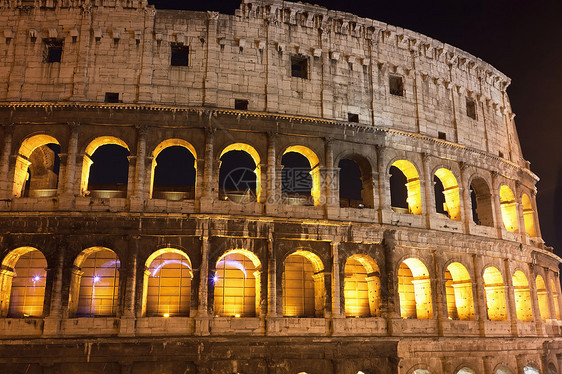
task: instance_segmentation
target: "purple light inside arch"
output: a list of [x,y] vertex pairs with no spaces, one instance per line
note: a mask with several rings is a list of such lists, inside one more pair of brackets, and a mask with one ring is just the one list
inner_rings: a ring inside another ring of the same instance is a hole
[[213,283],[217,283],[219,281],[219,277],[216,275],[214,275],[212,279],[213,281]]
[[169,264],[176,263],[186,267],[190,270],[191,270],[191,267],[187,262],[178,260],[166,260],[164,261],[156,267],[154,269],[151,274],[154,278],[157,275],[162,268],[163,267]]
[[33,282],[35,283],[41,280],[41,277],[39,275],[35,275],[32,279]]
[[217,269],[219,268],[220,264],[224,264],[225,269],[227,267],[235,268],[239,270],[243,273],[245,277],[247,277],[247,273],[245,268],[244,268],[243,264],[238,261],[222,259],[217,264]]
[[101,281],[101,277],[97,275],[95,277],[94,275],[93,282],[94,284],[99,282]]

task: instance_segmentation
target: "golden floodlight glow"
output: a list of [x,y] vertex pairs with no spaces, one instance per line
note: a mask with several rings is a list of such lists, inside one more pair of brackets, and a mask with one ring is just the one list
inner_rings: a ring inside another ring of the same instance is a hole
[[375,317],[380,315],[380,279],[378,275],[378,267],[372,258],[366,255],[357,254],[352,256],[346,261],[345,270],[344,290],[345,308],[345,315],[348,317]]
[[443,185],[444,189],[443,193],[445,200],[446,209],[451,219],[461,221],[460,204],[459,189],[457,181],[453,173],[449,170],[444,168],[439,168],[435,173]]
[[302,155],[308,159],[311,169],[310,173],[312,180],[311,196],[312,196],[314,202],[314,206],[318,206],[321,205],[320,173],[319,160],[318,156],[310,149],[304,146],[297,145],[295,146],[290,146],[284,150],[283,155],[292,152],[298,153]]
[[409,258],[402,262],[398,270],[398,287],[400,302],[401,318],[431,319],[433,316],[431,289],[431,285],[428,271],[424,264],[419,259]]
[[488,319],[492,321],[507,321],[508,318],[507,313],[505,287],[502,275],[497,268],[491,266],[486,268],[483,275],[485,294],[488,315]]
[[170,314],[169,313],[165,313],[164,312],[163,317],[166,318],[170,317]]
[[525,232],[531,237],[535,237],[535,236],[534,213],[530,199],[527,194],[523,194],[522,197],[523,215],[525,228]]
[[404,160],[396,160],[391,166],[397,167],[406,177],[407,181],[406,185],[407,189],[407,202],[410,215],[411,214],[417,215],[421,215],[422,213],[421,191],[419,175],[416,168],[410,161]]
[[536,280],[536,285],[537,295],[539,306],[540,315],[543,322],[550,318],[550,313],[548,303],[548,292],[543,278],[541,275],[537,275]]
[[518,229],[518,221],[517,206],[514,195],[511,189],[505,185],[500,186],[500,201],[502,216],[503,224],[507,231],[512,232],[516,232]]
[[514,289],[514,294],[516,307],[516,311],[517,319],[524,322],[528,322],[532,321],[533,317],[532,310],[531,295],[527,278],[523,272],[518,270],[514,273],[512,277],[512,281]]

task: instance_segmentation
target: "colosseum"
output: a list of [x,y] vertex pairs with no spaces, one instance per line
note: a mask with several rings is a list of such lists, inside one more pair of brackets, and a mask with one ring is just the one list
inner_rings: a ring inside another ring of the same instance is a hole
[[143,0],[0,0],[0,150],[0,364],[2,373],[134,373],[303,374],[557,374],[562,368],[562,328],[559,265],[562,260],[542,241],[536,206],[536,176],[523,158],[506,89],[511,80],[486,62],[454,47],[409,30],[322,7],[279,0],[244,0],[233,15],[206,12],[158,10]]

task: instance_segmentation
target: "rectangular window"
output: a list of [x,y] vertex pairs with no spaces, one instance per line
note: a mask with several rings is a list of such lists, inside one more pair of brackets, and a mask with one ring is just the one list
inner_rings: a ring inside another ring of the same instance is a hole
[[354,122],[358,123],[359,122],[359,118],[358,114],[352,113],[348,113],[348,121],[350,122]]
[[298,55],[292,55],[291,58],[291,76],[299,78],[308,79],[308,59],[306,56]]
[[106,92],[105,95],[105,100],[103,100],[107,103],[118,103],[120,102],[119,97],[119,93]]
[[45,47],[44,52],[44,62],[51,63],[60,63],[61,61],[63,47],[63,43],[64,43],[63,39],[49,38],[45,38],[47,39],[43,39]]
[[189,60],[189,47],[182,44],[176,43],[171,43],[171,66],[188,66]]
[[466,98],[466,112],[467,116],[473,119],[475,119],[477,118],[476,113],[476,104],[474,100],[470,98]]
[[438,132],[438,138],[444,140],[446,140],[446,133],[442,132]]
[[399,96],[403,96],[404,94],[403,78],[400,76],[396,76],[392,75],[390,76],[389,77],[389,81],[390,93],[393,95]]
[[235,109],[238,110],[248,110],[248,100],[236,99],[235,100]]

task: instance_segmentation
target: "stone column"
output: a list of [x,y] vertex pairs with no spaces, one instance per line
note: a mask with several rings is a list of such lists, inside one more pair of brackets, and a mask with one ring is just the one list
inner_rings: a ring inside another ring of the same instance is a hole
[[485,335],[485,324],[488,319],[486,299],[485,296],[485,292],[482,274],[483,270],[483,261],[481,255],[473,254],[473,264],[474,272],[471,276],[475,279],[474,286],[474,297],[473,299],[475,303],[475,318],[479,323],[480,333],[481,337]]
[[435,206],[433,176],[431,173],[429,162],[430,155],[427,153],[423,153],[422,156],[423,173],[423,177],[424,181],[422,181],[424,189],[425,199],[422,199],[422,215],[425,211],[426,223],[428,229],[432,228],[431,225],[431,218],[435,210]]
[[385,154],[385,148],[378,145],[375,147],[377,155],[377,192],[376,192],[378,199],[378,209],[379,223],[383,223],[383,212],[390,209],[390,200],[387,200],[387,194],[390,195],[390,189],[385,180],[386,174],[385,165],[386,161]]
[[132,211],[142,211],[144,199],[144,182],[145,178],[146,146],[146,138],[148,130],[148,126],[137,126],[137,150],[135,163],[134,182],[134,189],[130,201]]
[[129,240],[129,256],[127,266],[127,276],[124,303],[124,316],[130,318],[134,318],[135,314],[137,279],[138,257],[140,236],[132,236]]
[[549,269],[545,269],[545,286],[547,293],[548,306],[549,310],[550,319],[552,320],[556,320],[556,312],[554,304],[553,291],[551,286],[552,284],[552,271]]
[[63,315],[62,295],[63,287],[64,265],[65,252],[66,248],[66,243],[62,243],[58,248],[58,254],[56,266],[54,270],[54,275],[52,285],[50,308],[48,315],[45,319],[43,331],[43,336],[57,336],[60,332],[60,326],[59,322]]
[[338,206],[339,202],[339,169],[334,168],[333,144],[333,140],[328,137],[325,141],[326,172],[324,177],[326,200],[326,204],[328,208],[328,215],[330,210]]
[[514,337],[518,335],[517,322],[517,312],[513,285],[511,273],[510,259],[504,259],[505,287],[506,291],[507,305],[507,313],[509,320],[511,324],[511,333]]
[[461,206],[461,211],[465,214],[462,214],[462,219],[464,219],[464,229],[466,234],[470,234],[470,226],[473,221],[472,212],[472,204],[470,190],[466,174],[467,164],[463,162],[460,162],[460,180],[459,195]]
[[214,169],[213,165],[214,159],[214,137],[215,129],[208,127],[206,129],[206,138],[204,160],[203,185],[203,189],[201,192],[200,207],[201,211],[209,211],[212,209],[211,204],[212,200],[216,198],[217,193],[213,191],[213,182],[214,180],[213,175]]
[[[434,298],[431,298],[436,301],[433,307],[436,313],[435,319],[437,320],[437,330],[439,336],[443,336],[444,328],[444,321],[448,319],[447,308],[446,295],[444,286],[442,281],[443,275],[442,275],[439,262],[438,257],[435,252],[432,253],[434,272],[434,282],[430,282],[436,286],[431,288],[432,294],[436,294]],[[413,284],[414,283],[418,281],[413,280]]]
[[538,239],[542,238],[540,227],[539,218],[537,207],[536,196],[536,190],[531,190],[531,197],[530,195],[531,204],[533,211],[534,222],[535,236]]
[[80,123],[70,122],[68,124],[71,129],[68,145],[68,155],[67,160],[63,194],[69,197],[73,197],[74,195],[75,176],[76,166],[76,162],[78,150],[78,140],[80,129]]
[[520,199],[521,195],[521,190],[520,183],[516,180],[516,187],[514,192],[515,196],[515,200],[516,208],[518,219],[518,231],[521,237],[521,242],[525,244],[528,242],[527,237],[526,228],[524,220],[524,214],[523,205]]
[[201,234],[201,254],[202,254],[200,270],[199,295],[199,302],[196,320],[195,333],[198,335],[209,335],[209,310],[208,306],[209,272],[209,253],[210,249],[208,220],[204,220],[202,223]]
[[13,124],[3,125],[3,131],[4,141],[0,163],[0,198],[5,199],[9,199],[12,195],[12,190],[9,177],[10,173],[9,170],[10,162],[10,158],[12,147],[13,134],[15,126]]
[[278,133],[269,132],[268,135],[267,163],[267,171],[266,169],[267,177],[267,201],[266,199],[267,204],[279,204],[280,195],[280,191],[277,190],[276,177],[276,150]]
[[272,229],[270,227],[268,235],[268,313],[268,317],[277,317],[277,287],[276,280],[277,282],[276,272],[277,266],[274,245],[274,241]]
[[335,318],[342,318],[343,316],[341,308],[341,283],[340,274],[339,251],[339,247],[340,243],[336,239],[331,241],[332,257],[332,316]]
[[492,180],[491,193],[492,205],[494,212],[495,225],[497,232],[498,238],[502,238],[503,234],[504,226],[501,207],[499,192],[497,181],[498,177],[498,172],[492,172]]
[[530,294],[532,307],[533,319],[535,323],[537,335],[542,336],[545,334],[545,330],[544,330],[539,307],[538,300],[534,268],[534,264],[530,263],[529,266],[529,280],[528,278],[529,284]]

